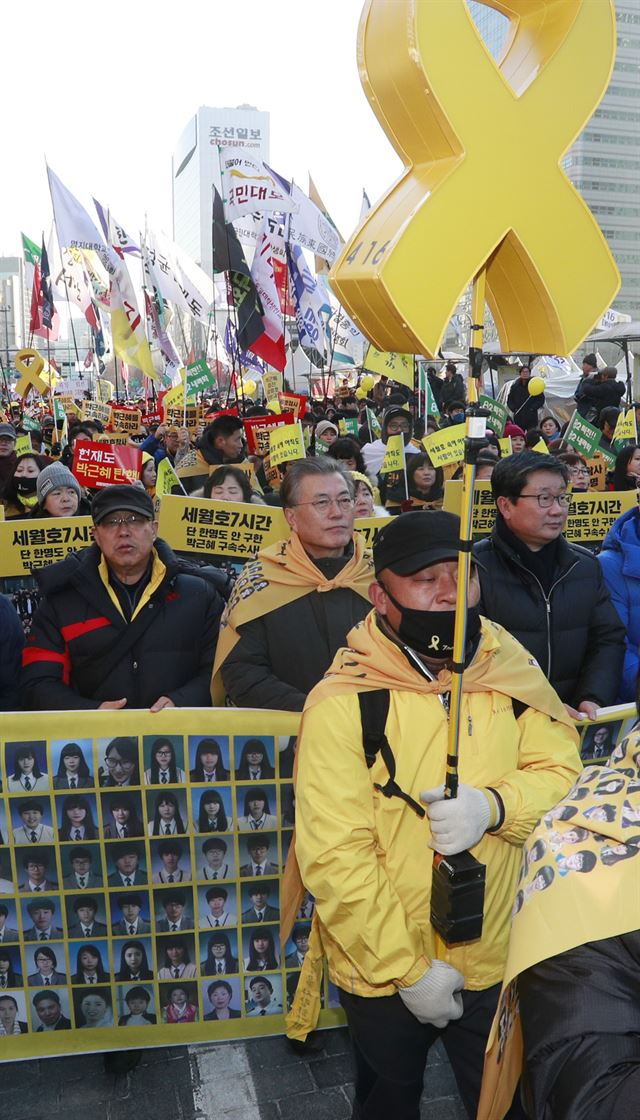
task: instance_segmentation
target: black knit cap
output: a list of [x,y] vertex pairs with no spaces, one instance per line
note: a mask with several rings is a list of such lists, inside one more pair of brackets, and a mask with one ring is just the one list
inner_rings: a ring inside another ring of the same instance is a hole
[[111,485],[100,490],[92,501],[91,514],[95,525],[99,525],[105,517],[117,511],[127,511],[139,514],[150,520],[154,520],[154,503],[143,487],[135,484]]

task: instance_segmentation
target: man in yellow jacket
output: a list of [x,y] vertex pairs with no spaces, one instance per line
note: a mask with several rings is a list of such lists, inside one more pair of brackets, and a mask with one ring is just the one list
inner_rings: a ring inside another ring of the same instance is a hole
[[[401,514],[380,532],[374,546],[375,581],[369,591],[375,609],[348,634],[348,648],[339,651],[329,671],[306,701],[298,750],[295,854],[305,886],[316,897],[316,916],[298,1001],[289,1020],[290,1034],[303,1033],[304,1010],[310,1006],[306,983],[323,952],[349,1022],[356,1058],[356,1099],[353,1116],[363,1120],[417,1120],[428,1049],[441,1034],[469,1117],[475,1117],[486,1041],[501,988],[521,847],[537,821],[570,787],[581,768],[575,731],[562,704],[533,659],[504,629],[478,616],[479,583],[474,570],[470,585],[459,757],[460,784],[456,800],[443,800],[460,526],[457,516],[438,511]],[[451,855],[467,849],[487,868],[482,937],[448,949],[429,922],[433,852]],[[377,751],[369,768],[364,753],[359,693],[389,689],[390,704],[384,730],[395,764],[395,777],[388,771],[389,751]],[[517,1101],[508,1116],[524,1117]]]

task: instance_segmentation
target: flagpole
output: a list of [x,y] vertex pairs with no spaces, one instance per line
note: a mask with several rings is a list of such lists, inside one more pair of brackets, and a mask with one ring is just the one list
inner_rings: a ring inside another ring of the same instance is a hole
[[[230,268],[226,270],[227,276],[227,297],[231,292],[231,306],[233,313],[232,317],[235,333],[236,348],[232,348],[232,372],[236,378],[236,400],[237,398],[236,356],[240,367],[239,374],[242,383],[242,370],[239,358],[240,348],[238,337],[239,320]],[[231,265],[230,254],[230,244],[226,214],[221,157],[221,146],[217,144],[218,160],[220,176],[221,194],[227,252],[227,262]],[[227,406],[228,406],[233,378],[230,381],[227,397]],[[212,222],[212,239],[213,237],[213,220]]]

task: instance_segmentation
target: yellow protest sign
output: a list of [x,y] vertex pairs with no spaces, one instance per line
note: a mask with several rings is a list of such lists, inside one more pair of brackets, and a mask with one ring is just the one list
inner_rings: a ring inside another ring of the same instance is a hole
[[[197,406],[188,404],[186,408],[180,407],[175,407],[165,408],[165,415],[167,424],[171,427],[185,427],[191,432],[195,432],[200,421],[201,411]],[[166,404],[166,397],[162,404]]]
[[[595,544],[602,541],[617,518],[636,504],[635,491],[607,492],[590,491],[585,493],[577,492],[573,495],[564,532],[565,539],[576,543]],[[476,540],[488,536],[494,527],[496,512],[490,481],[479,481],[475,485],[473,515],[473,535]],[[462,482],[458,480],[450,480],[445,483],[445,495],[443,505],[445,511],[460,514]]]
[[542,438],[530,449],[541,454],[549,454],[549,450],[547,444]]
[[404,438],[402,434],[388,436],[384,458],[379,474],[385,474],[405,470],[405,449]]
[[111,425],[111,407],[101,401],[91,400],[87,400],[83,406],[84,414],[87,419],[93,419],[97,420],[105,426]]
[[159,534],[174,550],[192,552],[204,555],[221,555],[244,561],[250,558],[262,548],[289,536],[289,528],[281,508],[240,503],[218,502],[207,499],[173,496],[162,497],[160,505]]
[[[166,414],[168,409],[174,408],[178,408],[182,409],[185,399],[185,390],[184,383],[182,382],[165,393],[162,399],[162,406]],[[184,369],[181,374],[184,378]]]
[[171,494],[174,487],[177,487],[181,493],[184,493],[184,488],[176,472],[169,459],[165,456],[157,465],[157,470],[156,493],[157,497]]
[[413,354],[392,352],[383,352],[370,345],[363,362],[363,367],[373,373],[383,375],[393,380],[413,388],[414,382],[414,363]]
[[[583,128],[607,89],[615,58],[616,25],[612,0],[504,4],[488,0],[511,21],[504,53],[497,63],[486,49],[464,0],[368,0],[359,25],[358,59],[363,88],[384,131],[405,165],[404,173],[365,216],[331,271],[331,287],[357,325],[381,350],[411,352],[435,358],[461,293],[478,273],[486,269],[486,295],[504,350],[566,355],[575,349],[612,301],[620,285],[619,272],[599,227],[560,166],[566,151]],[[507,151],[515,166],[535,166],[536,174],[514,192],[511,176],[490,174],[494,151]],[[587,83],[580,80],[585,57],[598,58]],[[455,253],[450,251],[463,215],[466,233]]]
[[15,452],[16,456],[33,453],[33,449],[30,436],[30,434],[17,436],[15,444]]
[[279,400],[276,398],[271,400],[267,400],[266,407],[270,412],[277,414],[281,414],[282,410]]
[[511,441],[511,437],[502,437],[498,440],[502,455],[502,457],[507,457],[513,453],[513,450]]
[[84,416],[84,412],[76,403],[74,397],[70,394],[60,394],[58,398],[62,403],[66,414],[67,413],[72,412],[77,418],[82,419]]
[[608,466],[603,456],[597,451],[593,459],[587,460],[590,473],[589,485],[591,490],[596,490],[601,491],[605,489]]
[[263,389],[265,399],[269,400],[273,399],[277,399],[278,393],[283,389],[283,375],[280,371],[268,370],[262,376]]
[[284,462],[288,462],[305,458],[305,449],[300,420],[294,423],[272,429],[269,434],[271,466],[277,466]]
[[632,406],[627,412],[621,412],[617,420],[612,441],[614,443],[630,440],[636,442],[637,440],[637,430],[635,410]]
[[448,464],[460,462],[464,457],[465,424],[461,423],[435,432],[423,438],[422,443],[424,448],[429,455],[434,467],[441,467]]
[[113,427],[116,431],[125,432],[129,434],[138,434],[141,430],[141,420],[142,414],[140,409],[113,406],[112,411],[112,423]]
[[354,524],[355,531],[362,535],[368,548],[371,548],[378,533],[383,527],[389,523],[389,518],[383,517],[369,517],[367,518],[359,518],[355,519]]
[[85,547],[92,543],[91,527],[93,522],[89,516],[64,518],[22,519],[11,520],[0,523],[0,577],[29,575],[33,569],[42,567],[65,558],[69,553]]

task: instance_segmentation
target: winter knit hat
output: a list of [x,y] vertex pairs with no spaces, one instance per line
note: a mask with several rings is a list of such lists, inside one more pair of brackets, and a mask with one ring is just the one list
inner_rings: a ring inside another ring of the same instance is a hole
[[337,426],[330,421],[326,420],[322,420],[316,426],[315,433],[319,438],[325,433],[329,431],[333,431],[337,437],[339,430]]
[[504,433],[504,438],[510,437],[519,436],[524,438],[526,433],[523,429],[514,423],[508,422],[505,426]]
[[79,502],[82,496],[80,484],[68,468],[57,461],[41,471],[37,479],[37,496],[39,504],[42,505],[51,491],[57,488],[64,487],[72,488],[77,493]]

